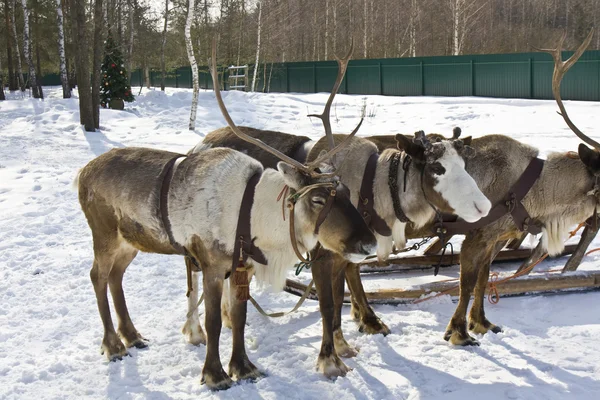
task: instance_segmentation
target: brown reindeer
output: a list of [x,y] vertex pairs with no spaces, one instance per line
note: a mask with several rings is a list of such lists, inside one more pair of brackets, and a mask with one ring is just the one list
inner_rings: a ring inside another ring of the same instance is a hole
[[[222,148],[204,149],[188,156],[145,148],[114,149],[89,162],[78,174],[77,183],[80,203],[92,232],[94,253],[93,267],[90,274],[104,328],[102,351],[110,360],[122,357],[130,346],[145,347],[146,343],[131,321],[126,305],[122,285],[123,273],[139,251],[166,254],[183,254],[196,261],[203,270],[203,287],[206,300],[207,353],[202,375],[203,381],[213,389],[228,388],[233,382],[230,376],[239,380],[257,378],[263,374],[247,359],[244,343],[244,329],[246,317],[246,302],[238,299],[231,305],[231,319],[233,331],[233,350],[229,367],[229,376],[224,372],[219,356],[219,339],[221,327],[220,304],[224,279],[235,270],[239,257],[238,274],[246,276],[246,267],[260,279],[277,287],[283,286],[284,271],[299,260],[297,254],[308,252],[318,243],[327,249],[355,260],[365,257],[374,248],[375,240],[357,210],[352,206],[347,188],[340,184],[331,167],[323,163],[349,143],[344,143],[321,155],[314,163],[302,164],[241,132],[232,121],[220,97],[215,64],[217,46],[213,44],[213,79],[218,103],[232,131],[281,159],[276,170],[264,168],[259,162],[235,150]],[[289,207],[289,219],[281,219],[281,204],[277,197],[285,187],[289,188],[290,196],[281,200]],[[119,324],[118,331],[114,330],[108,302],[107,286],[111,291]],[[233,291],[243,292],[248,285],[231,281]],[[246,218],[249,232],[240,238],[240,227]],[[192,334],[200,335],[199,326],[189,326]],[[331,360],[321,359],[326,366]]]

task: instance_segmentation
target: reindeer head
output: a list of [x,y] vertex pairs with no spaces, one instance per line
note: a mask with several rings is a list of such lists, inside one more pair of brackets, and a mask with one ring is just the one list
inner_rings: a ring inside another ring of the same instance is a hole
[[[240,138],[254,144],[281,159],[278,165],[278,170],[291,193],[287,199],[288,207],[290,211],[290,234],[293,243],[301,244],[304,249],[310,250],[319,242],[327,249],[340,254],[349,260],[360,261],[376,247],[376,239],[350,200],[349,190],[342,185],[332,169],[325,162],[346,146],[359,129],[362,120],[350,135],[338,145],[323,153],[313,161],[305,165],[270,147],[260,140],[244,134],[234,123],[229,114],[221,97],[216,64],[216,41],[213,41],[211,71],[216,98],[222,113],[232,131]],[[340,67],[341,79],[339,76],[331,96],[321,117],[326,126],[326,133],[333,143],[330,126],[328,127],[330,105],[341,82],[349,59],[349,55],[343,60],[339,60]]]
[[441,210],[454,213],[468,222],[474,222],[487,215],[491,208],[491,203],[480,190],[474,180],[465,170],[465,160],[473,156],[476,150],[466,145],[459,139],[455,138],[449,140],[441,138],[432,143],[425,135],[423,131],[418,131],[412,141],[400,133],[396,137],[398,148],[410,156],[422,176],[421,181],[423,191],[427,199],[432,205]]
[[357,262],[363,259],[374,250],[376,243],[375,238],[350,200],[350,193],[347,187],[339,182],[339,178],[330,172],[332,167],[322,165],[322,170],[329,172],[320,176],[310,176],[300,172],[295,168],[284,162],[278,162],[278,168],[291,192],[288,198],[288,207],[293,207],[295,215],[289,218],[296,218],[295,232],[298,242],[302,244],[304,248],[310,249],[314,247],[317,241],[325,248],[342,255],[346,259]]

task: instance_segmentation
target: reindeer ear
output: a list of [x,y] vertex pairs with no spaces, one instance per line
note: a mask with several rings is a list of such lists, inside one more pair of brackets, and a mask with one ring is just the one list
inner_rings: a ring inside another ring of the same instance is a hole
[[600,153],[590,148],[583,144],[579,144],[578,151],[579,156],[581,160],[591,172],[595,175],[600,175]]
[[476,150],[472,147],[464,144],[461,155],[466,159],[470,159],[474,157],[476,154]]
[[396,134],[397,148],[402,151],[403,151],[415,159],[415,160],[425,162],[425,157],[424,153],[425,149],[419,144],[413,142],[413,139],[401,134]]
[[461,139],[464,145],[467,146],[471,146],[472,140],[472,136],[468,136]]
[[280,161],[277,165],[277,169],[282,175],[284,179],[285,184],[291,188],[297,190],[305,185],[305,176],[299,171],[294,167],[286,162]]

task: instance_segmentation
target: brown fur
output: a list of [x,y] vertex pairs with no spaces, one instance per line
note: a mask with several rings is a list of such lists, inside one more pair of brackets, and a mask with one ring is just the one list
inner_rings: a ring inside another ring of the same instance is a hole
[[[225,147],[240,151],[259,161],[266,168],[271,168],[275,169],[280,159],[258,147],[247,142],[235,135],[230,127],[223,127],[208,133],[201,143],[217,147]],[[238,127],[243,133],[261,140],[282,153],[292,157],[304,143],[309,142],[311,138],[280,132],[263,130],[242,126]],[[304,162],[304,160],[299,161]]]

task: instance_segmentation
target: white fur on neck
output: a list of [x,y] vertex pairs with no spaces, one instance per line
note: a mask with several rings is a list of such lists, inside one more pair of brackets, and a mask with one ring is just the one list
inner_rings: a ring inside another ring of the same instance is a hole
[[[256,188],[251,218],[251,226],[252,236],[257,238],[254,244],[261,249],[268,262],[267,266],[254,262],[257,280],[261,286],[270,285],[275,292],[283,289],[288,271],[299,260],[293,250],[289,230],[289,220],[288,209],[284,208],[286,215],[285,222],[281,211],[283,198],[278,202],[273,193],[279,193],[285,185],[283,178],[279,172],[272,169],[266,169]],[[299,203],[295,210],[296,234],[299,250],[303,253],[313,248],[317,242],[316,236],[312,234],[307,237],[301,237],[302,227],[297,225],[301,223],[302,208]]]

